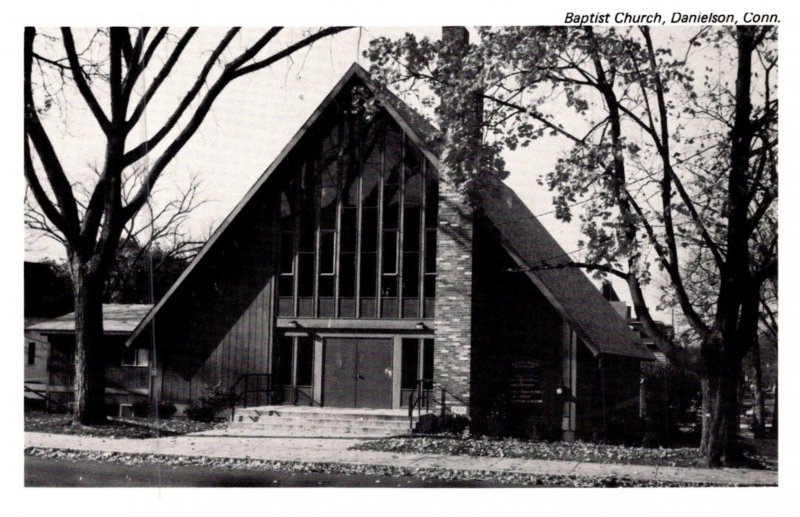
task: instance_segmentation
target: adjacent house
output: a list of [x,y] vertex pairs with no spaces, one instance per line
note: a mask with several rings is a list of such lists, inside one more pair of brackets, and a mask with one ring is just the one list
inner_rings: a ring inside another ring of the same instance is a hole
[[[24,323],[25,327],[44,321],[69,309],[71,297],[67,284],[57,276],[50,264],[25,261],[24,266]],[[48,377],[47,364],[49,357],[49,341],[37,331],[26,331],[24,335],[24,395],[26,407],[45,407]]]
[[[186,408],[211,386],[240,387],[244,378],[269,386],[251,404],[299,404],[326,407],[401,410],[410,406],[469,414],[474,433],[497,432],[565,438],[611,438],[633,428],[638,417],[640,362],[655,359],[582,271],[562,266],[571,260],[515,193],[500,182],[482,192],[476,208],[439,177],[440,135],[423,117],[371,81],[366,71],[355,63],[225,220],[165,296],[149,312],[144,305],[124,319],[125,327],[109,350],[109,360],[118,362],[121,375],[108,390],[116,404],[130,403],[131,391]],[[69,328],[61,334],[49,328],[50,344],[69,343]],[[155,359],[138,353],[155,350]]]
[[[151,369],[150,352],[147,348],[125,347],[125,341],[150,310],[153,305],[103,304],[104,341],[106,368],[106,397],[109,415],[128,415],[135,402],[145,402],[151,399]],[[66,407],[73,401],[74,377],[75,320],[73,312],[59,317],[42,321],[26,327],[26,335],[36,335],[49,351],[44,372],[43,385],[38,391],[44,391],[44,398],[49,406]]]
[[[623,317],[630,327],[638,336],[643,345],[648,348],[657,360],[662,363],[668,363],[666,355],[659,349],[655,342],[645,329],[642,321],[636,316],[632,315],[630,307],[624,302],[619,299],[618,295],[610,282],[606,280],[602,283],[601,291],[604,298],[608,301],[621,317]],[[672,339],[674,333],[673,326],[656,319],[654,323],[660,328],[664,335]]]

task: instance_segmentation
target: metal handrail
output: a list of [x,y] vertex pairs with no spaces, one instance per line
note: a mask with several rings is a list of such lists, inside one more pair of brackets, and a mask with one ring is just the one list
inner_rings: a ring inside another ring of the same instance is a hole
[[[236,381],[229,389],[230,397],[231,418],[233,418],[236,405],[243,400],[243,407],[246,408],[248,403],[247,395],[251,393],[257,393],[265,392],[268,406],[272,400],[272,374],[268,373],[243,373],[238,377]],[[255,379],[255,388],[250,390],[250,378]],[[237,392],[237,388],[243,382],[245,387],[241,391]],[[261,390],[261,378],[265,379],[265,388]]]
[[440,397],[438,401],[434,399],[432,401],[440,406],[440,416],[444,416],[448,412],[456,414],[447,404],[447,397],[448,395],[460,403],[469,411],[469,404],[461,398],[453,393],[445,386],[439,382],[428,379],[420,379],[416,381],[415,386],[409,395],[408,403],[409,413],[409,426],[412,433],[414,424],[413,419],[415,408],[417,412],[418,421],[421,417],[423,408],[427,411],[430,411],[432,396],[435,388],[439,389]]
[[47,409],[51,405],[53,405],[64,411],[68,413],[70,412],[70,408],[63,404],[50,397],[48,393],[28,387],[29,386],[24,386],[24,391],[32,393],[38,396],[44,400],[47,404]]

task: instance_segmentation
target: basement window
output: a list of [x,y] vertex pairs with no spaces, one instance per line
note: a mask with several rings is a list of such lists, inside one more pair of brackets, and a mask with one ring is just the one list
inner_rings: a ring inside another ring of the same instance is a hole
[[147,367],[149,364],[149,351],[146,349],[126,347],[123,351],[121,366],[142,367]]
[[118,414],[120,418],[134,418],[133,405],[131,404],[119,404],[119,412]]

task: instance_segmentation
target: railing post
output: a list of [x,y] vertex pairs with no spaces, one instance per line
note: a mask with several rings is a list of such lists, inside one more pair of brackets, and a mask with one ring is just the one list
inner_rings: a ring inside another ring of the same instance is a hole
[[441,409],[441,415],[439,416],[443,417],[445,416],[446,408],[446,392],[444,388],[442,386],[441,391],[441,403],[440,401]]
[[[419,392],[418,397],[420,397],[424,396],[424,384],[420,381],[419,380],[417,384],[418,394]],[[421,419],[422,403],[418,404],[418,419]],[[427,405],[427,397],[425,400]],[[425,409],[428,410],[428,408]]]

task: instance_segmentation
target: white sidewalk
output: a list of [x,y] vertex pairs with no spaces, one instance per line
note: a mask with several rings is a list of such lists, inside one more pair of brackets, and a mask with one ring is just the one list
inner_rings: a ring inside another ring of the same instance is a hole
[[115,439],[25,432],[25,447],[37,447],[134,454],[157,454],[181,456],[194,456],[316,463],[331,463],[416,468],[441,468],[455,470],[476,470],[537,475],[573,475],[589,477],[614,476],[642,480],[677,481],[726,485],[778,485],[778,473],[773,471],[742,469],[714,469],[590,463],[526,459],[390,453],[369,451],[353,451],[347,449],[360,440],[353,439],[223,436],[202,433],[154,439]]

